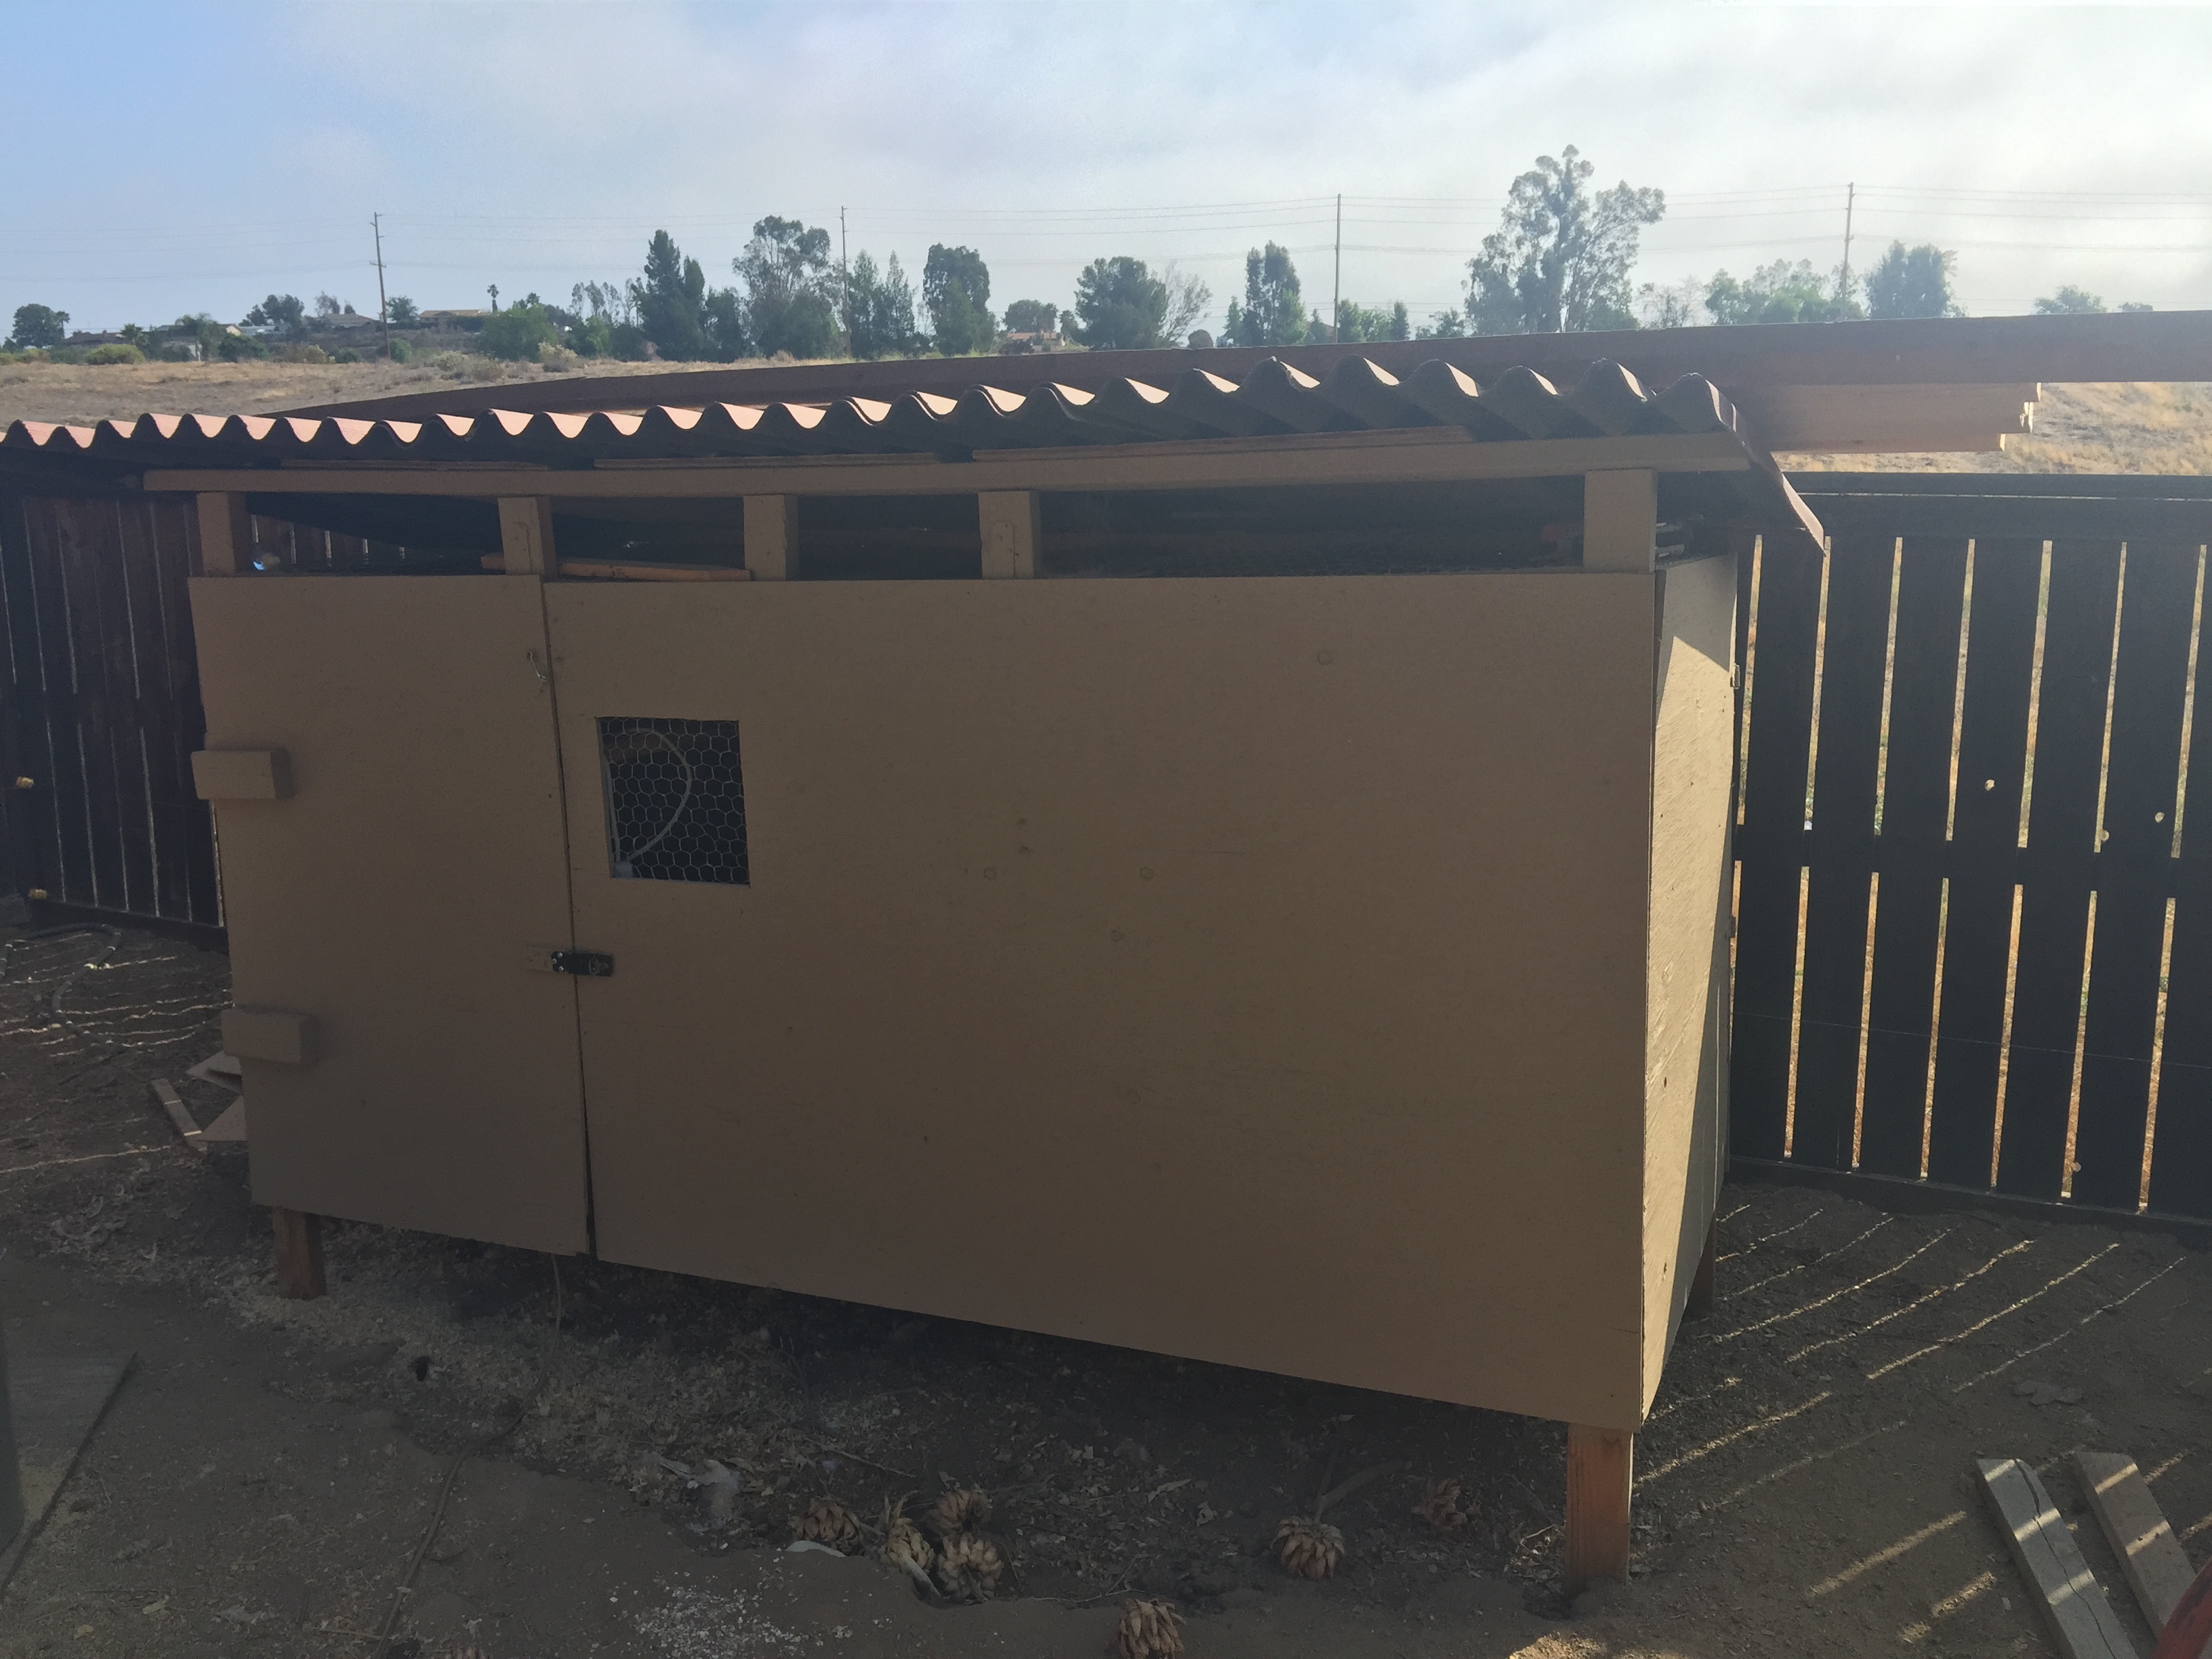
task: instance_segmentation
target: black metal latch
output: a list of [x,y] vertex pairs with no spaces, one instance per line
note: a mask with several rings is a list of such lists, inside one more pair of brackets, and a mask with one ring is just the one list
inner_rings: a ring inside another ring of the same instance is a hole
[[556,973],[587,977],[611,977],[614,972],[614,959],[611,954],[587,951],[556,949],[550,953],[550,967]]

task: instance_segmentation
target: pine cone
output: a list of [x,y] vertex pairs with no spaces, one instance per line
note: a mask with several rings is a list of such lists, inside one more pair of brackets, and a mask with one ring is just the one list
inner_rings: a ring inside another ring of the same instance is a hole
[[817,1499],[811,1507],[791,1522],[797,1537],[848,1553],[861,1538],[858,1519],[846,1504],[832,1496]]
[[1451,1536],[1463,1532],[1468,1523],[1468,1516],[1460,1509],[1461,1483],[1455,1479],[1427,1481],[1425,1496],[1413,1512],[1425,1522],[1438,1535]]
[[992,1506],[987,1495],[979,1489],[962,1488],[946,1492],[934,1504],[925,1516],[928,1528],[941,1539],[949,1540],[957,1534],[976,1531],[988,1525],[992,1515]]
[[1181,1617],[1169,1603],[1158,1601],[1132,1599],[1125,1602],[1115,1636],[1118,1659],[1174,1659],[1183,1653],[1183,1644],[1180,1635]]
[[957,1533],[945,1540],[937,1565],[938,1580],[948,1595],[977,1601],[988,1598],[994,1589],[1005,1564],[996,1547],[988,1538],[976,1533]]
[[1282,1566],[1291,1573],[1313,1581],[1333,1576],[1345,1554],[1343,1535],[1334,1526],[1302,1517],[1290,1517],[1281,1522],[1274,1537]]

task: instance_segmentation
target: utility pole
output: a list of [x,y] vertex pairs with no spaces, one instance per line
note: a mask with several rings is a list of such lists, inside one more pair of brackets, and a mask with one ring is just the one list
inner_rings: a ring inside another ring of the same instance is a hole
[[384,349],[387,361],[391,359],[392,349],[386,291],[385,269],[380,249],[380,213],[372,213],[373,233],[375,238],[376,264],[379,278],[380,307],[380,322],[382,331]]
[[1850,294],[1850,248],[1855,204],[1855,183],[1847,184],[1846,220],[1839,301],[1848,301]]
[[848,351],[851,351],[853,337],[848,240],[847,236],[846,208],[841,204],[840,210],[841,289],[842,292],[845,327],[848,337]]
[[1334,343],[1340,340],[1341,311],[1341,254],[1342,196],[1339,192],[1335,205],[1334,264],[1330,338]]

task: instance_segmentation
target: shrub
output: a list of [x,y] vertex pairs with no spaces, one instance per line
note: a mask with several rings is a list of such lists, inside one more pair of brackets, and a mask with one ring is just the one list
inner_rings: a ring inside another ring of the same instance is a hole
[[561,373],[574,370],[580,361],[579,355],[556,343],[542,342],[538,349],[537,356],[542,369],[547,373]]
[[278,361],[296,364],[326,364],[332,361],[330,356],[321,347],[313,344],[294,343],[281,347],[277,354]]
[[269,355],[267,347],[258,337],[244,334],[226,334],[217,345],[216,353],[223,361],[231,362],[266,358]]
[[85,354],[84,361],[88,365],[102,366],[139,363],[145,362],[144,354],[137,346],[126,343],[110,343],[95,347]]
[[560,345],[559,330],[544,307],[524,301],[486,319],[478,337],[482,350],[490,356],[511,362],[536,359],[542,345]]
[[605,354],[620,361],[635,362],[646,361],[651,355],[650,343],[642,327],[635,323],[621,323],[614,325],[610,333],[610,349]]
[[331,356],[331,362],[339,364],[358,364],[362,362],[361,353],[356,349],[344,346]]
[[480,382],[489,382],[506,379],[508,367],[504,362],[483,357],[464,357],[460,360],[466,366],[458,377]]
[[391,342],[391,358],[394,362],[404,363],[412,361],[415,353],[413,346],[404,338],[396,338]]

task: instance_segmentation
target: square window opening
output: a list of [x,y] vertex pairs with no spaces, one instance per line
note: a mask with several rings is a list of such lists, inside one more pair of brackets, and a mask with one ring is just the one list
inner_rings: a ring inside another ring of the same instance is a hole
[[601,717],[598,722],[609,831],[611,873],[617,878],[749,884],[749,866],[737,722],[637,717]]

